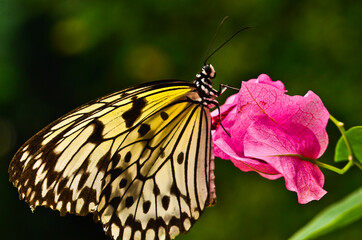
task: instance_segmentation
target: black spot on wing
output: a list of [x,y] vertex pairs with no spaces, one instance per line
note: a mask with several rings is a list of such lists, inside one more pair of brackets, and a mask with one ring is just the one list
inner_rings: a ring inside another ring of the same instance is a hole
[[119,184],[119,188],[121,188],[121,189],[125,187],[127,184],[127,180],[126,179],[122,179]]
[[127,208],[131,207],[133,205],[134,201],[133,197],[131,196],[130,196],[126,198],[126,202],[125,203]]
[[109,182],[112,182],[117,178],[123,173],[123,170],[120,168],[117,168],[109,170],[106,174],[106,176],[111,175],[111,181]]
[[134,123],[140,116],[142,112],[142,110],[146,105],[147,101],[143,98],[138,98],[135,96],[136,97],[132,97],[132,105],[131,109],[128,110],[122,114],[122,116],[126,123],[126,127],[128,128],[132,127]]
[[145,135],[149,132],[150,128],[150,125],[143,123],[138,130],[139,133],[141,137]]
[[121,158],[121,155],[116,153],[117,154],[114,154],[110,161],[111,161],[113,170],[115,168],[116,168]]
[[169,116],[166,112],[162,111],[160,114],[162,119],[165,120],[167,120]]
[[168,196],[164,196],[162,199],[162,205],[165,210],[167,210],[169,206],[170,201],[170,197]]
[[126,162],[130,162],[132,154],[130,153],[132,152],[127,152],[127,153],[124,160]]
[[184,160],[184,153],[182,152],[180,152],[177,158],[177,160],[178,164],[182,164]]
[[148,213],[149,209],[150,209],[151,203],[150,201],[147,201],[143,203],[143,211],[145,214]]
[[94,120],[92,123],[92,124],[94,127],[93,133],[92,133],[88,139],[88,141],[92,143],[99,144],[103,139],[102,133],[104,129],[104,127],[103,123],[97,120]]
[[121,201],[121,198],[120,197],[116,197],[112,199],[109,204],[113,207],[114,210],[115,208],[115,211],[118,207]]

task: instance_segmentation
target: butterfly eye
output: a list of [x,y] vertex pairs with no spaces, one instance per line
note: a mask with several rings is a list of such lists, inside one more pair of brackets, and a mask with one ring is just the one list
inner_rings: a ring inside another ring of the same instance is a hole
[[211,78],[211,79],[215,78],[216,74],[215,75],[215,71],[212,65],[210,64],[203,66],[202,71],[203,74]]
[[205,67],[205,71],[207,75],[210,75],[211,71],[212,71],[210,65],[206,65]]
[[209,75],[211,71],[210,67],[208,66],[210,65],[206,65],[204,66],[203,66],[202,70],[202,74],[208,76],[209,76]]
[[207,76],[211,79],[215,78],[216,74],[214,68],[211,64],[207,64],[209,65],[205,65],[202,70],[202,73]]

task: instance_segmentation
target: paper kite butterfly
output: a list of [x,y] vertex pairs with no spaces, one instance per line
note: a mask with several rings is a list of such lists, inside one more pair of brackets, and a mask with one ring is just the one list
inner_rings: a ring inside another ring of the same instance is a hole
[[211,64],[206,64],[206,59],[204,65],[192,83],[178,80],[169,80],[152,82],[129,88],[92,101],[74,110],[53,122],[27,141],[16,153],[9,166],[10,180],[18,190],[21,199],[26,200],[33,210],[38,206],[44,206],[59,211],[62,216],[68,213],[80,215],[94,214],[96,220],[100,221],[107,235],[113,238],[122,240],[131,239],[171,239],[183,232],[187,232],[198,219],[206,207],[214,204],[216,200],[214,177],[213,146],[211,136],[211,120],[209,108],[219,105],[214,98],[219,96],[225,88],[220,86],[220,91],[215,90],[212,85],[212,80],[215,76],[215,70]]

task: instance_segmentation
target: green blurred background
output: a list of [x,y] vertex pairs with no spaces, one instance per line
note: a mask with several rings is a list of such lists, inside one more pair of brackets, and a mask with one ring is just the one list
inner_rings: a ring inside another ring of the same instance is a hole
[[[361,123],[362,87],[361,79],[362,1],[315,0],[299,1],[268,0],[242,1],[238,0],[196,1],[143,0],[139,1],[90,1],[0,0],[0,204],[1,208],[0,221],[1,239],[110,239],[104,235],[101,225],[93,223],[92,216],[80,217],[69,215],[59,218],[59,213],[40,207],[32,214],[28,205],[23,201],[19,201],[17,191],[8,181],[7,169],[13,155],[24,142],[43,127],[63,114],[87,101],[141,82],[170,78],[192,80],[201,67],[205,51],[219,23],[224,16],[231,16],[216,39],[215,47],[241,27],[250,26],[254,28],[241,34],[211,58],[209,62],[213,64],[217,72],[216,84],[223,83],[239,87],[241,81],[256,77],[263,72],[269,74],[273,80],[282,80],[291,94],[303,95],[310,89],[320,96],[329,111],[338,119],[345,122],[347,128]],[[286,190],[284,179],[273,181],[267,180],[254,173],[242,173],[228,161],[216,159],[216,182],[218,201],[216,206],[207,210],[187,235],[182,235],[177,239],[286,239],[306,223],[322,209],[358,188],[362,182],[361,172],[354,168],[343,177],[325,170],[325,186],[328,194],[320,200],[304,205],[298,204],[296,194]],[[362,220],[320,239],[355,239],[362,236]],[[329,123],[330,146],[321,160],[332,164],[335,144],[339,136],[335,127]],[[221,103],[232,92],[228,92],[220,99]]]

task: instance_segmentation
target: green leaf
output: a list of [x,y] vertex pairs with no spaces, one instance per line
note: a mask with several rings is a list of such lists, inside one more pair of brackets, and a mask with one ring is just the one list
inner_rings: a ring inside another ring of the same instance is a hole
[[[346,135],[351,146],[354,155],[357,161],[358,160],[361,164],[362,162],[362,126],[356,126],[358,127],[353,127],[346,131]],[[342,136],[338,141],[336,146],[335,153],[335,162],[347,161],[348,160],[348,156],[349,154],[344,140]]]
[[305,226],[295,233],[289,240],[312,239],[342,227],[356,221],[362,217],[362,188],[360,188],[342,200],[329,206],[321,212]]

